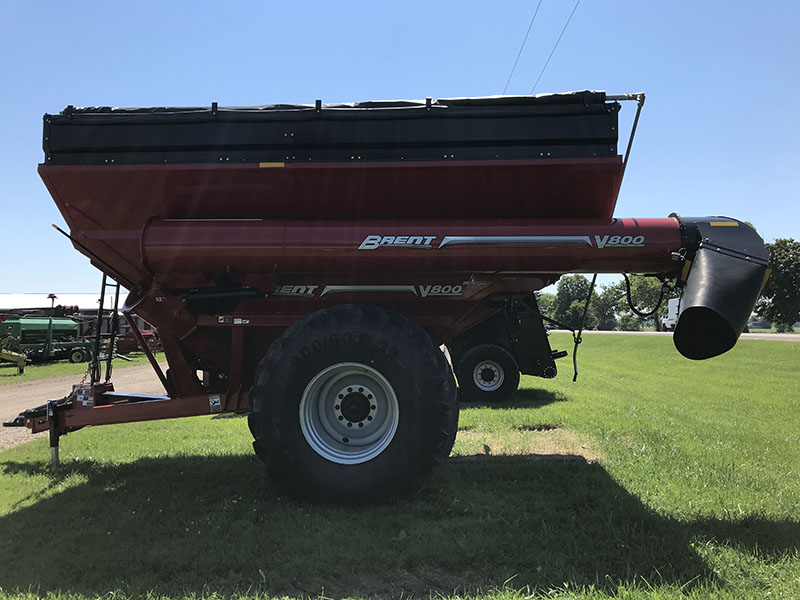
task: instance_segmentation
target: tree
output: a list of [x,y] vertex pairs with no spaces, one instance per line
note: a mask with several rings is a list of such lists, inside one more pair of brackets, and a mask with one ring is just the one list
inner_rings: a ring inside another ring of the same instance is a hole
[[766,245],[770,252],[769,265],[772,271],[756,307],[756,314],[772,322],[778,332],[792,332],[794,322],[800,321],[800,243],[792,238],[783,238]]
[[549,316],[553,315],[556,297],[555,294],[550,293],[536,292],[536,298],[540,313]]
[[[580,327],[586,301],[591,285],[590,281],[582,275],[577,274],[562,276],[557,285],[557,291],[554,306],[554,319],[567,326],[576,329]],[[595,328],[598,319],[589,311],[584,328],[590,329]]]
[[619,331],[640,331],[642,327],[641,319],[629,312],[625,312],[620,315],[618,325]]
[[609,331],[615,329],[618,324],[618,315],[623,305],[624,291],[619,285],[614,284],[602,286],[602,290],[594,294],[590,308],[596,319],[597,325],[597,329]]
[[620,328],[626,330],[638,330],[649,324],[653,325],[658,329],[662,319],[666,316],[668,309],[668,299],[679,297],[681,291],[673,287],[669,287],[664,294],[662,302],[658,305],[662,290],[662,281],[655,277],[633,275],[629,277],[631,284],[631,299],[635,308],[640,312],[648,313],[659,307],[651,317],[641,317],[635,314],[628,304],[626,297],[626,285],[624,281],[620,281],[617,285],[623,298],[621,302],[622,308],[620,312]]

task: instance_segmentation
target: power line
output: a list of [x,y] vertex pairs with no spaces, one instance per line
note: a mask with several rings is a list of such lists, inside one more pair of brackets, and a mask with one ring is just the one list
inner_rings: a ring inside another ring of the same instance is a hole
[[582,0],[577,0],[577,1],[562,30],[554,46],[537,79],[532,88],[530,93],[532,96],[534,92],[551,59],[567,28],[581,1]]
[[516,68],[518,62],[522,53],[530,32],[531,30],[543,0],[539,0],[536,8],[526,33],[511,71],[508,77],[507,81],[503,90],[503,94],[505,94]]

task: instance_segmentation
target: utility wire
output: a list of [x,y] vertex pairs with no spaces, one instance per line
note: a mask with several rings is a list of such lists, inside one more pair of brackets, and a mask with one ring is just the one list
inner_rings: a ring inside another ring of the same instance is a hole
[[550,54],[534,84],[530,93],[532,96],[534,92],[551,59],[555,52],[567,28],[581,1],[582,0],[577,0],[577,1],[560,34]]
[[543,0],[539,0],[536,8],[526,33],[511,71],[508,77],[507,81],[503,90],[503,95],[505,95],[517,65],[520,58],[529,35],[538,13]]

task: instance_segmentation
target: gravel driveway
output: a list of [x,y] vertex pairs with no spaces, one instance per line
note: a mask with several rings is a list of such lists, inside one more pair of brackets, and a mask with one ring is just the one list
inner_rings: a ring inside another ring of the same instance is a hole
[[[80,383],[82,375],[70,375],[0,386],[0,421],[11,420],[22,411],[45,403],[49,400],[63,397],[71,391],[72,385]],[[115,370],[112,379],[116,391],[121,392],[162,395],[166,393],[151,366],[148,364]],[[47,435],[46,431],[33,437],[27,428],[8,428],[0,427],[0,449],[16,445],[38,436]],[[161,368],[166,369],[165,362]]]

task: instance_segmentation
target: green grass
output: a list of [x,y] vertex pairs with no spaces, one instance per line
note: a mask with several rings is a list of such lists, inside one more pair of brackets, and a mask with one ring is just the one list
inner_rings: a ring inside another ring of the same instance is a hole
[[[81,375],[87,371],[89,363],[71,363],[65,360],[51,362],[27,364],[23,374],[18,375],[16,365],[8,362],[0,362],[0,386],[13,384],[65,375]],[[113,368],[115,370],[138,365],[147,364],[148,360],[143,353],[135,353],[130,356],[130,362],[119,359],[114,359]],[[156,359],[163,360],[163,354],[157,354]],[[105,363],[102,363],[103,371],[105,373]]]
[[[570,362],[563,360],[556,380],[525,378],[516,398],[502,406],[462,406],[459,440],[439,479],[416,499],[365,508],[338,508],[305,504],[286,497],[264,477],[260,463],[252,455],[245,419],[205,417],[81,430],[62,439],[63,468],[53,477],[46,470],[47,442],[40,439],[0,454],[0,598],[169,597],[420,597],[517,599],[528,598],[800,598],[800,381],[800,344],[745,339],[726,356],[702,362],[682,360],[667,337],[596,335],[586,338],[579,352],[580,379],[572,384]],[[543,459],[529,453],[539,447],[603,458],[598,463],[575,457]],[[554,334],[553,347],[568,348],[569,335]]]

